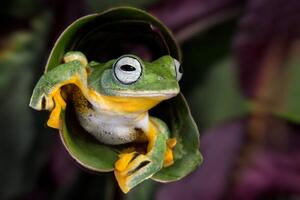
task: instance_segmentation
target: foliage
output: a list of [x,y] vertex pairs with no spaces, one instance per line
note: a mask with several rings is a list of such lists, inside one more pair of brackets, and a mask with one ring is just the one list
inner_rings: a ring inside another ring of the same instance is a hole
[[33,1],[4,1],[0,10],[4,28],[0,31],[0,95],[1,107],[0,126],[1,130],[0,153],[1,164],[0,169],[0,199],[126,199],[130,200],[139,199],[149,200],[154,199],[210,199],[291,199],[300,193],[299,182],[299,133],[300,111],[299,102],[300,94],[299,83],[299,20],[300,4],[298,0],[291,0],[287,3],[283,0],[198,0],[178,1],[164,0],[122,1],[122,5],[132,5],[146,9],[164,22],[174,33],[182,48],[184,73],[181,87],[202,134],[200,148],[204,157],[203,165],[189,177],[178,182],[165,185],[147,181],[125,196],[121,194],[111,176],[90,174],[82,170],[70,159],[59,140],[59,134],[43,126],[47,114],[34,112],[28,108],[29,97],[34,84],[43,71],[49,52],[58,36],[71,22],[84,15],[121,4],[121,1],[63,1],[53,0]]

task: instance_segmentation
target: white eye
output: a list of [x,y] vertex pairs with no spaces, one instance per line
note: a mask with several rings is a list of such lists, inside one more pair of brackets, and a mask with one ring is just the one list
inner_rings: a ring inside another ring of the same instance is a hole
[[183,72],[183,68],[181,66],[180,62],[178,60],[174,59],[175,68],[176,72],[176,78],[178,82],[182,77]]
[[114,75],[118,81],[119,81],[124,84],[130,84],[135,82],[139,79],[142,74],[142,66],[138,59],[132,56],[125,56],[118,58],[113,67]]

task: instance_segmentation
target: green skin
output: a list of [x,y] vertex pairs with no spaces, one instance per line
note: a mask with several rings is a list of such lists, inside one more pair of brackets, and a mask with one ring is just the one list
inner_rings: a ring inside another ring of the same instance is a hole
[[[178,76],[178,66],[176,66],[173,58],[167,55],[160,58],[152,62],[146,62],[135,56],[129,55],[140,62],[142,70],[141,76],[133,82],[124,84],[118,79],[114,73],[114,66],[116,59],[103,63],[91,62],[88,64],[85,56],[79,52],[68,52],[65,57],[72,58],[64,60],[66,63],[60,65],[44,74],[40,79],[34,89],[29,106],[37,110],[53,110],[55,103],[51,95],[56,88],[61,87],[75,76],[78,77],[81,84],[84,88],[90,89],[95,92],[102,95],[120,97],[139,97],[148,98],[163,97],[163,99],[171,98],[179,93]],[[152,148],[145,154],[140,154],[129,162],[133,168],[127,169],[129,172],[126,176],[126,186],[130,189],[156,173],[163,167],[164,159],[167,149],[167,141],[169,137],[169,131],[167,125],[159,119],[150,117],[150,121],[158,128],[157,133],[154,139]],[[98,111],[101,110],[101,106],[84,94],[84,96],[90,104],[96,107]],[[137,113],[122,113],[125,117],[129,116],[128,119],[132,116],[137,116],[141,112]],[[107,141],[106,139],[102,140],[98,134],[99,141]],[[115,116],[120,118],[120,112]],[[98,112],[94,110],[91,112]],[[143,133],[147,135],[148,132]],[[92,135],[96,136],[93,132]]]

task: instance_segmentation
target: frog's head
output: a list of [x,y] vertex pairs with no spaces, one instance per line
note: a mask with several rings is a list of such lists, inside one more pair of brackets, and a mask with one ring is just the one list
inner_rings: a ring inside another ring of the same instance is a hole
[[163,100],[176,96],[180,91],[178,82],[181,78],[182,74],[182,69],[179,62],[170,56],[166,55],[152,62],[147,62],[143,61],[138,57],[134,55],[125,55],[115,60],[112,60],[100,66],[97,65],[91,66],[91,72],[89,78],[89,86],[97,93],[105,96],[106,101],[112,104],[115,108],[119,107],[122,111],[129,112],[144,111],[151,108]]

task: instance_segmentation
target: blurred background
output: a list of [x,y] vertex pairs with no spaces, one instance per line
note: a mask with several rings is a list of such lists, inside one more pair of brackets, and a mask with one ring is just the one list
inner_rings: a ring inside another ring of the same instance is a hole
[[[108,1],[94,0],[63,1],[55,0],[2,0],[0,8],[0,131],[0,200],[78,199],[129,200],[175,200],[179,199],[194,200],[300,200],[300,0],[188,0],[182,1],[160,0],[112,0]],[[60,141],[57,131],[46,127],[48,112],[36,112],[28,107],[29,99],[34,85],[43,72],[49,53],[55,41],[64,28],[78,18],[87,14],[101,11],[118,5],[129,5],[145,9],[163,21],[173,32],[182,49],[184,74],[181,84],[182,91],[186,97],[201,134],[201,144],[200,149],[204,157],[204,162],[194,173],[180,181],[168,184],[161,184],[151,181],[146,181],[127,195],[123,195],[118,188],[112,174],[97,175],[86,172],[75,163],[66,152]]]

